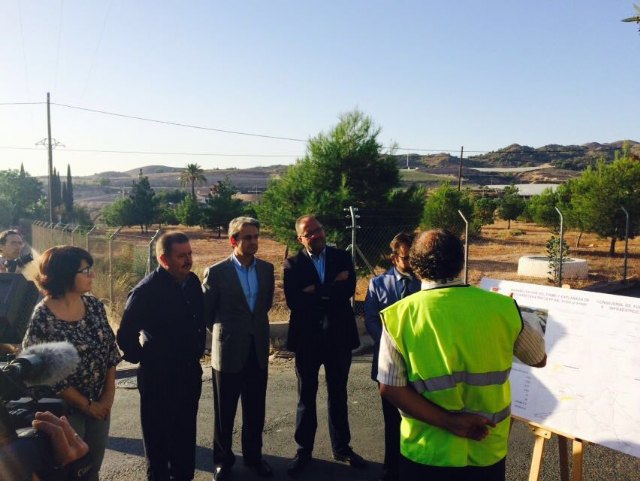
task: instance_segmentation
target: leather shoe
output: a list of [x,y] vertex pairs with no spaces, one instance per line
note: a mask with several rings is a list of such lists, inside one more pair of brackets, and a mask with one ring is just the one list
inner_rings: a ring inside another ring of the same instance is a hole
[[334,459],[338,461],[344,462],[348,462],[353,468],[363,469],[367,467],[367,461],[360,456],[352,450],[333,454]]
[[305,454],[297,453],[289,464],[287,468],[287,474],[292,477],[298,476],[304,469],[311,459],[311,455]]
[[245,463],[245,465],[255,472],[259,477],[273,477],[273,471],[270,465],[263,458],[261,460],[255,463]]
[[214,468],[213,481],[225,481],[229,479],[231,468],[224,465],[219,465]]

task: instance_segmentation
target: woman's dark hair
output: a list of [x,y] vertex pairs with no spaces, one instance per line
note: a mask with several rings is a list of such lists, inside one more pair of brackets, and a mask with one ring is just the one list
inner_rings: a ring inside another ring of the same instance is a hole
[[81,248],[73,246],[64,245],[62,246],[56,246],[48,249],[41,255],[39,263],[39,272],[36,277],[36,281],[44,293],[54,298],[59,298],[72,289],[75,283],[75,277],[84,259],[89,266],[93,266],[93,258],[87,251]]
[[453,233],[438,229],[424,232],[415,239],[410,251],[410,264],[414,273],[421,279],[436,281],[442,281],[454,279],[462,270],[464,263],[464,249],[461,240]]

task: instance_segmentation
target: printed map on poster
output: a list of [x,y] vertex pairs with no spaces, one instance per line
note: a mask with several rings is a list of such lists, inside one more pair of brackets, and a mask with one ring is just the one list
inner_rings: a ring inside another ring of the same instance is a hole
[[485,278],[481,281],[480,288],[513,296],[523,312],[523,317],[544,333],[548,359],[546,368],[536,370],[515,361],[511,373],[512,397],[512,413],[516,416],[542,425],[554,431],[563,433],[635,456],[640,458],[640,299]]

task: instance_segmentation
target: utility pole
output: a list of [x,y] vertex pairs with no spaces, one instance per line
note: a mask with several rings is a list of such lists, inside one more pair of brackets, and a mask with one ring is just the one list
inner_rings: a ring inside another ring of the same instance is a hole
[[463,156],[464,148],[462,145],[461,149],[459,166],[458,179],[458,191],[462,190],[461,189],[462,170],[463,160]]
[[64,147],[64,145],[51,137],[51,127],[50,104],[50,94],[48,91],[47,96],[47,121],[48,137],[39,141],[34,145],[47,145],[48,151],[48,195],[49,217],[49,223],[52,225],[53,221],[52,186],[53,166],[52,152],[53,148],[59,146]]
[[47,92],[47,116],[48,138],[48,194],[49,216],[49,221],[51,225],[53,219],[52,188],[52,172],[53,168],[52,155],[51,128],[50,105],[50,94],[51,93]]

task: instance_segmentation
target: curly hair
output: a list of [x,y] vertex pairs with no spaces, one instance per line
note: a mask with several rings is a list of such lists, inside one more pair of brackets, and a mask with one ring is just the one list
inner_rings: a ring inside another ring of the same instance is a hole
[[39,262],[39,272],[36,277],[36,281],[44,293],[54,298],[59,298],[72,289],[75,283],[75,277],[84,259],[90,268],[93,264],[93,259],[89,252],[81,248],[68,245],[62,245],[47,249],[41,256]]
[[410,251],[410,264],[414,273],[421,279],[437,281],[453,280],[461,271],[464,265],[464,251],[462,241],[454,234],[445,230],[436,229],[421,233],[415,240]]

